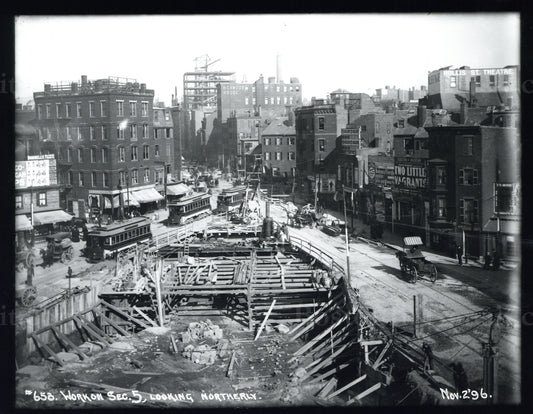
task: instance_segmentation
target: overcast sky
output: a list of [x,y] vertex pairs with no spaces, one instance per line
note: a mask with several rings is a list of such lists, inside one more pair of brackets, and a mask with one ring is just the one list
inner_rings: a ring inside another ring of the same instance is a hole
[[32,98],[33,91],[43,91],[43,84],[64,81],[78,81],[83,74],[91,80],[113,76],[133,78],[155,90],[155,97],[169,105],[176,85],[181,102],[183,73],[195,69],[195,58],[207,54],[213,61],[220,58],[209,69],[236,72],[235,80],[253,82],[262,74],[266,78],[276,76],[276,55],[281,54],[283,81],[288,82],[290,77],[300,78],[304,98],[325,98],[328,93],[338,88],[373,94],[375,89],[388,85],[407,89],[413,86],[427,85],[427,72],[449,65],[456,67],[466,65],[475,68],[498,67],[519,63],[519,14],[335,14],[259,15],[121,16],[70,16],[66,17],[20,16],[16,22],[16,100],[23,103]]

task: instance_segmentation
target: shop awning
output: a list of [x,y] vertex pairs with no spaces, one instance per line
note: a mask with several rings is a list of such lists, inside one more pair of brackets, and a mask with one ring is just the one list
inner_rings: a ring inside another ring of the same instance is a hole
[[191,190],[187,185],[180,183],[176,184],[167,186],[167,195],[172,195],[177,196],[186,194],[190,192]]
[[[500,233],[518,235],[520,234],[520,220],[516,219],[512,219],[500,218],[500,230],[499,228]],[[498,232],[498,218],[490,218],[483,228],[483,232],[494,233]]]
[[62,210],[51,210],[53,211],[40,212],[34,213],[34,225],[55,224],[55,223],[66,222],[70,221],[74,217]]
[[146,203],[158,201],[164,199],[164,197],[160,194],[153,188],[149,188],[149,189],[140,190],[132,192],[133,195],[136,200],[140,203]]
[[30,222],[26,215],[16,215],[15,218],[15,230],[18,231],[28,231],[33,229],[33,227]]
[[[132,194],[132,192],[130,192],[129,199],[130,206],[140,207],[139,206],[139,204]],[[119,195],[115,195],[114,197],[113,195],[113,208],[119,208],[120,206],[120,200]],[[111,208],[111,202],[109,197],[108,196],[104,196],[104,208],[109,209]],[[124,192],[123,196],[124,206],[127,207],[128,205],[128,194]]]

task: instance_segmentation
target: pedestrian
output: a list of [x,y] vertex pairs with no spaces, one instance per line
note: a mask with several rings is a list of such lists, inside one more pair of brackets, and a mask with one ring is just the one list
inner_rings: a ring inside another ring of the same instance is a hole
[[87,241],[88,231],[88,229],[86,225],[84,223],[82,229],[83,236],[83,240],[86,241]]
[[70,278],[72,277],[72,274],[73,272],[70,266],[69,265],[67,272],[67,277]]
[[432,350],[430,346],[427,342],[423,342],[422,349],[424,352],[425,357],[424,364],[424,372],[432,371],[433,369],[433,360],[434,356],[432,352]]
[[463,250],[461,245],[459,244],[458,243],[456,251],[457,255],[458,263],[461,267],[462,265],[462,258]]
[[467,390],[469,386],[468,383],[468,379],[465,371],[463,367],[461,362],[456,362],[458,363],[451,363],[450,366],[452,368],[454,381],[456,388],[459,391]]
[[483,268],[485,270],[490,270],[491,266],[492,258],[491,254],[488,251],[485,256],[485,262]]
[[500,264],[500,256],[498,252],[498,250],[493,250],[492,256],[493,258],[493,270],[499,270]]
[[32,284],[34,273],[34,265],[32,262],[29,266],[28,264],[27,272],[27,276],[26,283],[28,286],[32,286]]

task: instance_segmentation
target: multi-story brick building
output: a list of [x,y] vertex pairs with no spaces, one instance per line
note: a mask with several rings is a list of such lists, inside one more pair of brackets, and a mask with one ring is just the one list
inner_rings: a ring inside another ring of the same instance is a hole
[[124,206],[139,206],[142,212],[152,209],[163,198],[155,189],[157,174],[161,169],[161,150],[156,156],[156,145],[160,145],[159,140],[154,138],[152,118],[154,91],[131,79],[109,77],[89,82],[86,76],[82,76],[81,81],[55,85],[45,84],[44,91],[34,93],[37,120],[36,124],[42,151],[55,152],[58,156],[60,182],[65,190],[63,194],[68,210],[81,217],[85,217],[90,210],[95,216],[103,214],[115,218],[121,217]]
[[473,69],[467,66],[463,66],[458,69],[447,67],[432,71],[428,75],[428,85],[427,104],[428,108],[443,109],[455,112],[459,112],[461,102],[466,102],[471,106],[485,107],[492,106],[503,106],[509,109],[515,109],[519,107],[520,91],[520,75],[518,66],[506,66],[502,68],[487,68]]
[[226,123],[227,127],[227,133],[224,137],[228,139],[223,147],[224,153],[224,158],[227,159],[232,170],[236,170],[240,176],[246,176],[245,172],[254,166],[252,165],[247,165],[248,157],[253,149],[259,144],[259,137],[262,131],[266,126],[258,116],[254,116],[251,114],[247,116],[239,115],[228,118]]
[[276,118],[263,130],[261,139],[262,141],[262,156],[264,171],[269,175],[276,177],[294,178],[296,175],[296,131],[292,121],[292,115],[288,118]]
[[238,83],[234,82],[220,83],[217,86],[217,116],[220,122],[226,122],[227,118],[234,116],[246,116],[251,115],[259,116],[263,119],[271,119],[282,116],[285,112],[287,105],[292,106],[299,106],[302,102],[302,89],[298,78],[290,78],[290,83],[285,83],[280,81],[276,82],[276,78],[270,77],[267,84],[261,74],[260,78],[253,83]]

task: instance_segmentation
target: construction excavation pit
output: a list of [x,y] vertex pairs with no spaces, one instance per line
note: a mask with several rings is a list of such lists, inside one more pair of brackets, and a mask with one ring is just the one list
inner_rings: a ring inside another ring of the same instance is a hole
[[[301,241],[289,243],[240,238],[231,240],[192,240],[155,251],[138,247],[119,256],[106,284],[93,305],[73,307],[73,312],[56,315],[54,323],[42,324],[28,336],[33,351],[27,356],[31,363],[17,370],[17,406],[21,408],[110,408],[139,406],[160,407],[211,407],[393,405],[403,398],[406,403],[442,403],[440,396],[415,369],[425,361],[422,353],[395,339],[394,328],[377,320],[371,311],[360,302],[357,291],[348,286],[342,269],[329,257]],[[433,375],[443,386],[454,388],[446,379]]]

